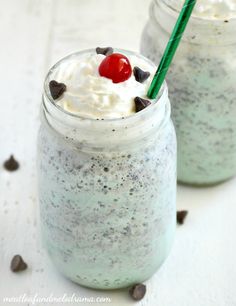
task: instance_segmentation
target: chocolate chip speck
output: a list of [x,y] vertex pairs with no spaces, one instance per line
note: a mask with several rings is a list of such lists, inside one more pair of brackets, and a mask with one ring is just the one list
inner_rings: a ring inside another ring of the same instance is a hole
[[104,171],[107,172],[109,171],[109,168],[105,167],[104,166]]
[[136,301],[138,301],[142,300],[146,293],[146,286],[143,284],[137,284],[133,286],[129,291],[130,296]]
[[12,258],[11,265],[10,267],[12,272],[18,272],[23,271],[27,269],[27,265],[24,261],[22,257],[20,255],[16,255]]
[[14,156],[12,154],[9,159],[5,161],[3,165],[6,170],[11,172],[16,171],[19,167],[19,162],[15,160]]
[[104,47],[106,48],[97,47],[96,49],[96,53],[98,54],[102,54],[106,56],[111,55],[113,52],[113,48],[111,47]]
[[66,85],[63,83],[59,83],[56,81],[55,80],[51,80],[49,83],[49,87],[51,95],[53,99],[57,99],[62,96],[62,95],[66,90]]
[[188,214],[188,211],[187,210],[183,210],[181,211],[177,211],[177,223],[181,225],[184,224],[185,219]]
[[135,97],[134,101],[135,103],[135,108],[136,112],[142,111],[144,109],[152,103],[150,101],[139,97]]
[[138,67],[136,65],[133,70],[133,73],[136,81],[140,83],[142,83],[148,79],[150,75],[151,74],[147,71],[144,71]]

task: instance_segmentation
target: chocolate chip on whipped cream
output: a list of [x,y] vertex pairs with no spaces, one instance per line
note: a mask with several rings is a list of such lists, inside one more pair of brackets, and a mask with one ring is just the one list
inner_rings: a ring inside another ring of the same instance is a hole
[[113,53],[113,49],[112,47],[108,47],[100,48],[102,47],[98,47],[97,46],[96,51],[97,54],[101,54],[107,56],[112,54]]
[[136,112],[142,111],[144,109],[152,103],[150,101],[139,97],[135,97],[135,100],[134,98]]
[[135,76],[136,81],[142,83],[148,79],[150,75],[150,72],[146,71],[144,71],[138,67],[136,65],[133,70],[134,78]]
[[58,83],[57,81],[53,80],[52,79],[49,83],[49,87],[51,95],[52,95],[53,99],[57,99],[62,96],[62,95],[66,90],[66,85],[62,83]]

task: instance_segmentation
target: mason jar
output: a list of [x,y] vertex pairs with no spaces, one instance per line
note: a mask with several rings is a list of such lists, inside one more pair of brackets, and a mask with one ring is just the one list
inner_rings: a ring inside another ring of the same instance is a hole
[[[170,117],[170,106],[166,84],[163,85],[160,95],[151,105],[142,111],[126,118],[100,120],[85,118],[70,113],[59,107],[50,96],[48,84],[55,69],[72,57],[68,56],[56,64],[49,72],[46,78],[42,104],[41,125],[38,140],[38,173],[41,225],[44,244],[53,262],[62,274],[73,281],[85,286],[102,289],[110,289],[124,287],[145,281],[157,270],[169,254],[175,233],[176,221],[176,145],[175,132]],[[89,50],[71,55],[79,57],[85,52],[95,52]],[[126,52],[127,56],[135,55],[145,60],[140,55]]]
[[[233,177],[236,173],[236,83],[235,79],[236,71],[236,12],[233,18],[232,12],[231,17],[226,19],[217,15],[211,16],[193,14],[188,25],[167,77],[172,107],[172,118],[176,129],[178,146],[177,168],[178,180],[184,183],[198,185],[209,185],[218,183]],[[150,18],[143,31],[141,43],[141,52],[158,65],[177,18],[179,12],[177,8],[179,1],[175,0],[153,0],[150,9]]]

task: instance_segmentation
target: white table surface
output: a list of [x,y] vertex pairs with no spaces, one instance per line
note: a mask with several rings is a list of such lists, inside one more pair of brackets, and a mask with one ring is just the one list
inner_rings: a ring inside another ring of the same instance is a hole
[[[43,303],[3,303],[3,297],[18,297],[24,294],[28,297],[33,297],[36,293],[40,297],[48,297],[52,293],[56,297],[75,294],[79,297],[110,297],[111,303],[98,302],[94,305],[132,305],[136,304],[128,297],[127,290],[111,291],[96,291],[83,288],[65,279],[54,269],[41,245],[37,214],[36,161],[36,137],[39,124],[39,107],[41,100],[42,84],[44,76],[51,64],[68,53],[85,48],[110,45],[138,51],[141,32],[147,18],[150,0],[4,0],[0,0],[0,93],[1,97],[0,114],[0,165],[13,152],[22,165],[19,171],[10,174],[0,167],[0,305],[86,305],[95,303],[59,303],[55,302]],[[216,187],[197,189],[179,186],[177,206],[189,210],[189,215],[184,226],[177,228],[175,244],[168,259],[159,271],[147,283],[147,295],[136,305],[149,306],[236,306],[236,179]],[[9,266],[12,256],[17,253],[22,254],[29,266],[28,270],[16,275],[10,271]]]

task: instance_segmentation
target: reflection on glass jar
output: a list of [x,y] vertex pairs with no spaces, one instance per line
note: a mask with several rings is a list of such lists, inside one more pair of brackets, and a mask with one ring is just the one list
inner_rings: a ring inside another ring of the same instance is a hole
[[[151,106],[140,112],[125,118],[100,120],[84,118],[70,114],[57,107],[50,98],[48,87],[51,73],[61,63],[59,62],[50,72],[46,80],[43,98],[42,119],[38,142],[38,168],[41,223],[44,243],[55,265],[65,276],[78,283],[89,287],[105,289],[125,287],[146,280],[158,269],[169,253],[173,241],[176,222],[175,200],[176,196],[176,142],[174,129],[170,117],[170,107],[167,88],[165,83],[158,98]],[[81,53],[73,56],[80,57]]]
[[[200,1],[190,21],[167,77],[172,105],[172,118],[176,127],[178,146],[178,181],[190,184],[203,185],[214,184],[226,180],[236,174],[236,84],[235,80],[236,70],[236,6],[233,1],[223,2],[215,1],[213,5],[210,1]],[[150,18],[143,32],[141,44],[141,52],[158,64],[177,18],[181,1],[154,0],[150,8]]]

